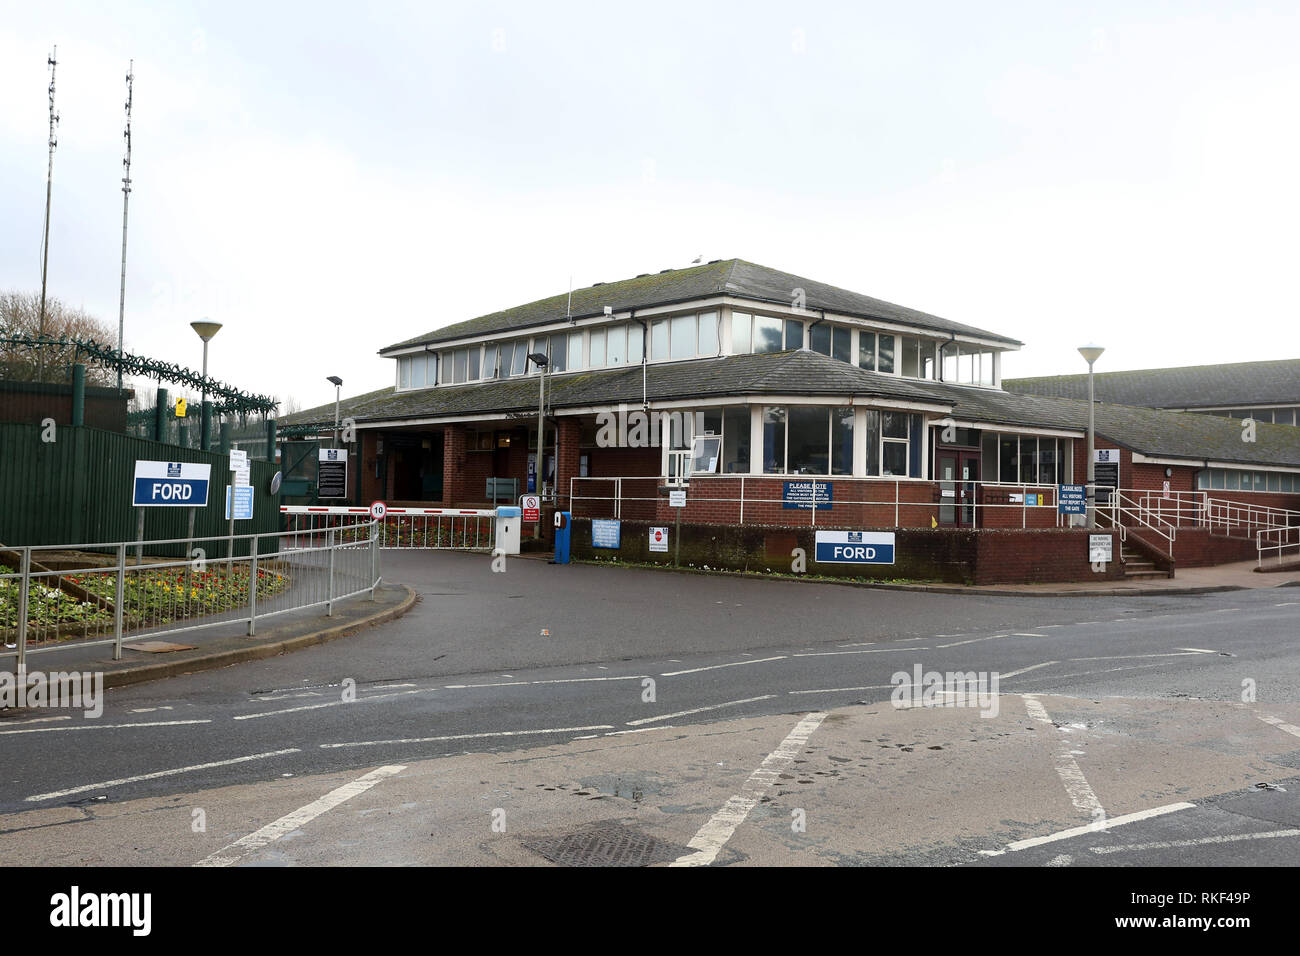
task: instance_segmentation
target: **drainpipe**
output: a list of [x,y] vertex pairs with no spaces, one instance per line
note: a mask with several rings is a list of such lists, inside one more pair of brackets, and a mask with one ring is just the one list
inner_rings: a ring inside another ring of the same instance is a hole
[[643,380],[643,396],[642,411],[646,412],[648,408],[647,373],[648,359],[648,353],[650,346],[650,334],[646,320],[636,318],[635,309],[630,312],[631,320],[638,323],[643,329],[643,356],[642,360]]
[[816,326],[825,322],[825,311],[821,310],[821,317],[810,324],[807,328],[804,335],[804,340],[801,347],[804,351],[810,349],[811,341],[812,331]]

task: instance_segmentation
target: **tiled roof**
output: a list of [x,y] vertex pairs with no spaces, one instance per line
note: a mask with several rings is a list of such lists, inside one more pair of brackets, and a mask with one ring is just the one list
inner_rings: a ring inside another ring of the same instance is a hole
[[806,309],[813,312],[826,311],[863,318],[874,318],[941,333],[966,334],[1018,346],[1023,343],[1011,338],[850,291],[741,260],[731,259],[572,290],[571,307],[568,292],[447,326],[399,342],[380,350],[381,354],[401,348],[473,336],[521,330],[564,320],[568,314],[575,318],[600,316],[607,305],[617,312],[671,304],[725,294],[762,303],[790,305],[797,289],[804,289]]
[[[996,425],[1013,431],[1018,427],[1055,428],[1083,433],[1087,426],[1087,402],[909,379],[867,371],[807,350],[646,365],[645,395],[652,401],[776,395],[876,398],[948,407],[954,419]],[[1257,424],[1255,443],[1242,442],[1241,421],[1217,416],[1099,403],[1096,408],[1096,433],[1122,446],[1150,456],[1300,467],[1300,427]],[[519,415],[537,410],[539,387],[534,375],[500,381],[402,391],[391,387],[341,401],[341,415],[363,423],[462,417],[470,415]],[[638,408],[642,400],[642,366],[632,365],[625,368],[561,374],[547,381],[547,404],[552,410],[620,404]],[[283,424],[315,423],[332,427],[335,406],[331,403],[281,419]]]
[[[1242,421],[1225,417],[1098,402],[1095,409],[1095,426],[1097,434],[1121,446],[1154,457],[1300,467],[1300,429],[1288,425],[1257,424],[1254,443],[1243,441]],[[1013,426],[1061,427],[1086,432],[1088,403],[1084,400],[1015,394],[982,389],[938,387],[954,395],[954,418]]]
[[[1300,403],[1300,359],[1240,363],[1095,373],[1095,396],[1098,401],[1162,408],[1193,408]],[[1087,373],[1080,374],[1006,380],[1003,384],[1008,391],[1087,400]]]

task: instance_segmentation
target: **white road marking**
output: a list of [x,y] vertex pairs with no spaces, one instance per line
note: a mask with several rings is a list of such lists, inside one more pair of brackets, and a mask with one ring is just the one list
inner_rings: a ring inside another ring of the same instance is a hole
[[1046,636],[1039,633],[1035,633],[1013,632],[1011,636],[1032,637],[1037,638],[1041,638]]
[[672,672],[661,673],[661,677],[679,676],[688,674],[729,667],[767,662],[786,659],[786,654],[773,657],[744,661],[740,661],[723,664],[707,666]]
[[626,675],[622,676],[613,676],[542,680],[501,682],[477,684],[445,685],[443,689],[468,689],[509,686],[546,685],[585,682],[601,682],[642,679],[649,675]]
[[1221,844],[1249,840],[1295,837],[1300,835],[1300,828],[1246,834],[1209,836],[1200,838],[1111,846],[1089,848],[1094,854],[1109,854],[1113,853],[1187,847],[1212,844]]
[[[1105,811],[1093,790],[1086,780],[1073,755],[1070,751],[1062,749],[1058,741],[1058,750],[1055,769],[1063,784],[1067,793],[1076,809],[1091,816],[1097,823],[1105,820]],[[1027,712],[1037,721],[1054,726],[1054,723],[1039,700],[1034,695],[1023,695]]]
[[738,827],[776,781],[780,772],[789,766],[812,734],[826,717],[827,713],[817,712],[806,715],[775,750],[767,756],[742,787],[740,793],[734,796],[702,827],[688,845],[694,852],[680,857],[672,863],[671,867],[704,866],[710,865]]
[[154,772],[120,779],[94,783],[64,790],[30,796],[25,799],[26,803],[63,797],[91,790],[118,786],[160,778],[183,773],[271,758],[300,752],[299,748],[291,748],[224,760]]
[[1300,737],[1300,728],[1275,717],[1256,715],[1263,721],[1287,733]]
[[1197,651],[1183,651],[1176,653],[1135,654],[1131,655],[1117,655],[1094,657],[1077,658],[1069,659],[1070,662],[1082,662],[1123,659],[1138,659],[1161,658],[1179,656],[1192,656],[1201,653]]
[[1049,661],[1034,665],[1010,672],[997,675],[999,680],[1003,680],[1018,676],[1025,673],[1058,663],[1057,661]]
[[1000,638],[1009,636],[1005,634],[996,634],[994,635],[964,640],[942,645],[937,645],[937,648],[948,648],[958,646]]
[[1073,859],[1072,855],[1061,854],[1054,857],[1045,865],[1049,867],[1060,867],[1069,866]]
[[751,698],[727,702],[715,705],[710,705],[683,711],[635,720],[627,722],[627,726],[636,726],[713,710],[774,698],[776,695],[769,694]]
[[1295,606],[1300,603],[1300,602],[1285,602],[1273,605],[1276,607],[1280,607]]
[[1162,663],[1154,663],[1122,666],[1118,667],[1099,669],[1091,671],[1052,675],[1053,679],[1060,680],[1068,678],[1083,676],[1090,676],[1098,674],[1149,668],[1162,666]]
[[129,713],[148,713],[160,710],[174,710],[173,706],[169,705],[161,705],[157,707],[146,707],[136,708],[129,710]]
[[663,725],[658,727],[647,727],[631,730],[618,730],[605,733],[604,736],[616,736],[634,734],[671,729],[675,729],[673,725]]
[[[72,716],[65,715],[59,716],[37,718],[20,720],[12,722],[14,726],[23,726],[31,724],[58,721],[70,720]],[[8,724],[7,720],[3,723]]]
[[427,690],[414,690],[388,694],[380,694],[358,697],[351,701],[341,699],[327,702],[243,715],[238,715],[232,718],[239,721],[313,710],[345,705],[362,703],[420,693],[427,693]]
[[378,768],[347,784],[336,789],[307,805],[286,815],[197,862],[194,866],[209,867],[221,867],[237,863],[244,855],[268,845],[286,834],[301,828],[317,817],[369,789],[386,777],[399,773],[406,768],[401,765],[391,765]]
[[871,650],[842,651],[824,652],[811,652],[795,653],[789,656],[796,657],[821,656],[829,656],[878,653],[905,651],[913,651],[930,649],[927,647],[893,647],[889,648],[882,648]]
[[985,850],[979,851],[982,856],[999,856],[1009,852],[1014,852],[1091,833],[1104,832],[1116,827],[1130,823],[1137,822],[1180,810],[1193,808],[1195,804],[1182,802],[1128,814],[1112,817],[1098,823],[1075,827],[1042,837],[1029,838],[1011,843],[1001,850]]
[[127,724],[101,724],[89,722],[67,726],[49,727],[14,730],[0,730],[0,735],[9,735],[33,733],[77,731],[91,729],[127,729],[139,727],[151,727],[202,724],[211,723],[211,719],[195,719],[187,720],[126,723]]
[[1213,650],[1194,648],[1175,648],[1175,650],[1203,654],[1217,654],[1217,651]]
[[419,738],[406,738],[322,744],[318,746],[323,749],[370,746],[443,742],[459,740],[522,736],[527,735],[574,733],[595,730],[610,730],[615,725],[594,725],[579,727],[548,728],[532,730],[489,732]]
[[856,687],[833,688],[813,690],[800,690],[788,691],[787,693],[792,695],[843,692],[876,689],[890,689],[899,686],[895,684],[889,684],[885,685],[871,685]]

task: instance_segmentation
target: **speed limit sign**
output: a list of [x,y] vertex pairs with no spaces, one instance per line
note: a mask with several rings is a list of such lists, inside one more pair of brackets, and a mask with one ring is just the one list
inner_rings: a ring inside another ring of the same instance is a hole
[[375,520],[379,520],[384,518],[386,514],[386,506],[384,502],[380,501],[374,501],[370,507],[370,516]]

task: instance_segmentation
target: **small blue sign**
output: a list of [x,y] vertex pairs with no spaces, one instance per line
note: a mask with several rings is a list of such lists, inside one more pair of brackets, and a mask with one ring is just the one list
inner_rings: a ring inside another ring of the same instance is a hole
[[895,533],[889,532],[834,531],[817,531],[815,538],[815,561],[821,563],[894,564]]
[[[233,516],[235,520],[250,520],[253,516],[253,486],[235,486],[235,511]],[[225,501],[225,519],[231,519],[231,487],[227,485]]]
[[620,547],[621,529],[620,520],[598,519],[593,519],[591,523],[592,543],[594,548],[618,549]]
[[783,509],[820,510],[833,510],[833,483],[824,481],[810,481],[784,481],[783,486]]
[[1079,484],[1060,484],[1058,488],[1058,514],[1064,515],[1075,514],[1086,514],[1086,486]]

